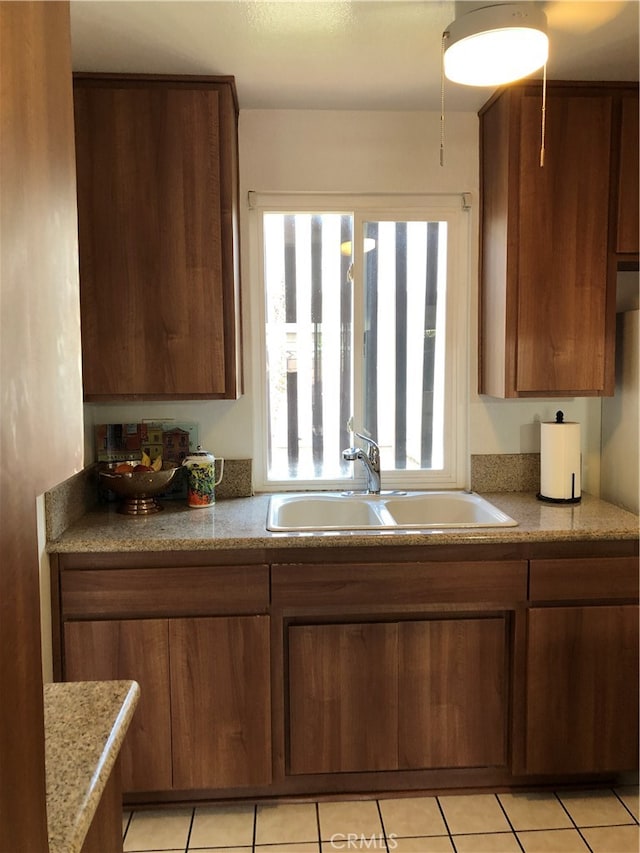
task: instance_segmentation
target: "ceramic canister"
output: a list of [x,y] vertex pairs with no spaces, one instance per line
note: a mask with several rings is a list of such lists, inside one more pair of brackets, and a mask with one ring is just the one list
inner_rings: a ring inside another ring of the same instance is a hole
[[215,501],[215,487],[220,483],[223,473],[224,459],[219,459],[220,467],[220,474],[218,479],[215,478],[215,457],[210,453],[204,450],[198,445],[197,450],[185,458],[183,465],[187,470],[187,502],[189,507],[200,508],[212,505]]

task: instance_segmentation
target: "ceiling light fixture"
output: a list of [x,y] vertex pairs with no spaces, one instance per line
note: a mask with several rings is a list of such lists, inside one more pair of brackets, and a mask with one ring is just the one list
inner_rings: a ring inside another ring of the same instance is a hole
[[546,15],[535,0],[518,3],[502,2],[486,5],[482,2],[455,2],[456,13],[462,12],[442,34],[441,55],[440,165],[444,167],[445,127],[445,76],[453,82],[473,86],[500,86],[516,81],[543,67],[541,122],[540,166],[544,166],[546,113],[546,75],[549,46]]
[[[546,14],[533,2],[520,3],[504,3],[479,7],[467,12],[454,20],[443,34],[444,62],[444,72],[447,78],[453,82],[474,86],[497,86],[512,82],[530,74],[544,65],[548,57],[548,44]],[[456,3],[457,7],[468,5]]]

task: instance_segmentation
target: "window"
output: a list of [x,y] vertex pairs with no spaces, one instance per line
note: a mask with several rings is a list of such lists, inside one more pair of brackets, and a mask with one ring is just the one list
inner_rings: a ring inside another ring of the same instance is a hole
[[383,488],[453,486],[464,485],[463,455],[466,400],[466,294],[468,273],[467,224],[460,197],[378,198],[254,196],[253,235],[258,273],[256,297],[260,309],[255,329],[263,367],[254,384],[259,413],[255,453],[257,486],[265,490],[319,488],[361,488],[364,482],[362,465],[343,459],[342,450],[359,442],[352,430],[371,436],[380,447]]

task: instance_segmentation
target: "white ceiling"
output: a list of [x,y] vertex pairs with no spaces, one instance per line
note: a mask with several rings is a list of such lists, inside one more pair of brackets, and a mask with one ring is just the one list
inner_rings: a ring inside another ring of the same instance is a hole
[[[109,0],[71,0],[73,70],[92,71],[235,75],[241,109],[317,109],[438,110],[440,106],[440,57],[442,32],[456,16],[455,3],[442,0],[327,0],[274,0]],[[547,13],[550,41],[548,79],[601,80],[638,80],[639,1],[550,0],[541,4]],[[446,83],[446,110],[477,110],[493,91]]]

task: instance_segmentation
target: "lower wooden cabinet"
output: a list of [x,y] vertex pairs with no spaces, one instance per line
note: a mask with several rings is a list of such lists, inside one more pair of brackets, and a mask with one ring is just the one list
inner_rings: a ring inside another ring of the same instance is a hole
[[525,736],[525,767],[527,773],[545,774],[594,773],[635,769],[638,760],[638,609],[635,605],[607,606],[533,607],[528,614],[526,711]]
[[514,785],[587,781],[636,768],[638,755],[638,543],[587,543],[567,545],[459,546],[431,551],[429,545],[396,549],[294,549],[295,562],[253,563],[246,553],[211,556],[207,552],[69,555],[53,561],[52,587],[60,602],[54,651],[56,677],[65,680],[134,679],[142,686],[140,700],[121,753],[123,789],[130,803],[202,801],[238,797],[291,797],[465,788],[507,788]]
[[268,615],[201,618],[69,621],[64,624],[64,676],[66,680],[136,679],[141,687],[141,698],[121,753],[124,792],[225,788],[266,784],[271,781],[269,621]]
[[397,626],[392,624],[295,625],[289,629],[289,720],[290,738],[288,770],[291,774],[393,769],[397,768],[397,721],[398,715]]
[[124,791],[169,790],[172,786],[171,753],[169,747],[171,740],[171,713],[169,690],[169,646],[168,619],[149,619],[145,620],[123,620],[67,622],[64,626],[65,681],[135,679],[141,687],[141,696],[120,753],[123,787]]
[[291,625],[288,632],[289,666],[289,733],[288,772],[293,774],[412,769],[504,766],[506,759],[509,680],[507,664],[508,616],[439,618],[411,621],[371,623]]
[[271,781],[271,742],[269,616],[247,616],[243,617],[169,620],[172,723],[173,787],[180,790],[261,785]]
[[509,698],[508,616],[479,618],[452,618],[403,623],[399,627],[399,696],[403,698],[400,704],[398,748],[400,768],[450,768],[504,766],[507,762],[506,747]]

